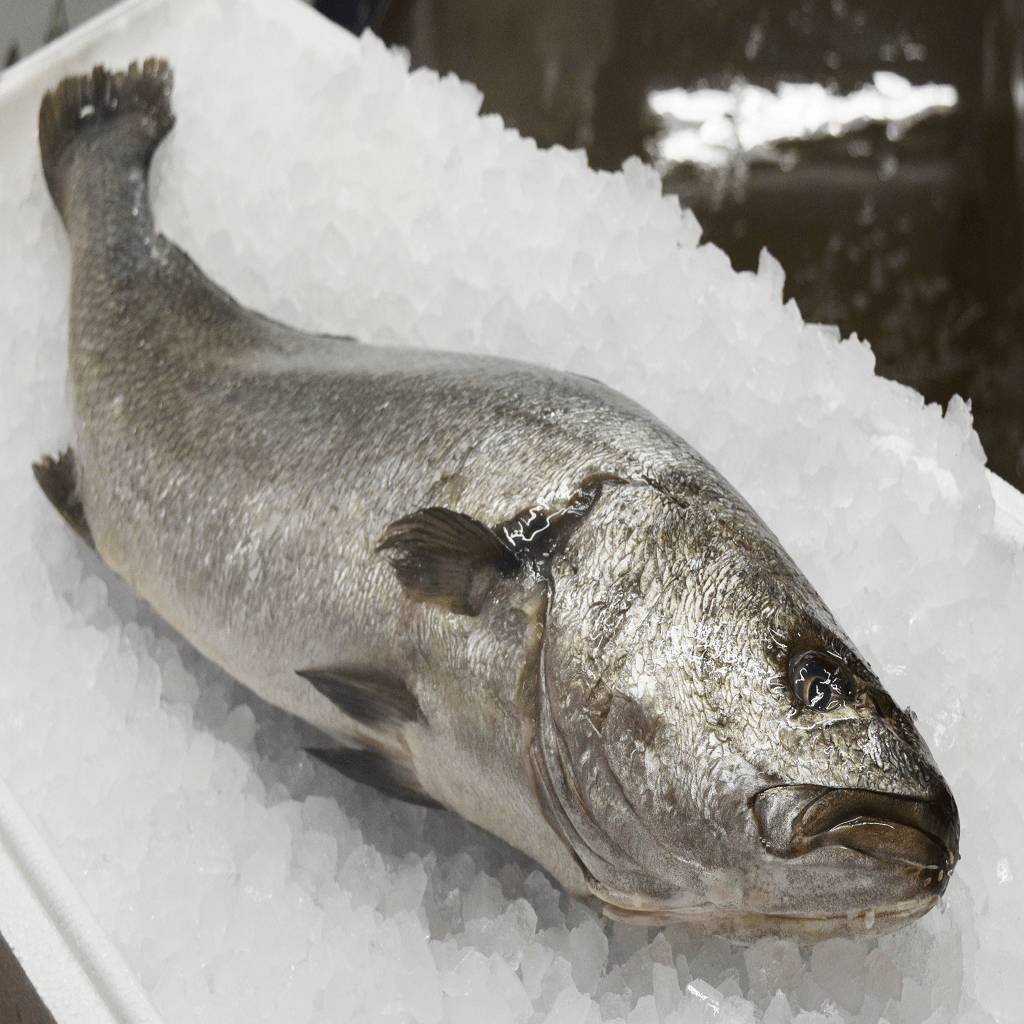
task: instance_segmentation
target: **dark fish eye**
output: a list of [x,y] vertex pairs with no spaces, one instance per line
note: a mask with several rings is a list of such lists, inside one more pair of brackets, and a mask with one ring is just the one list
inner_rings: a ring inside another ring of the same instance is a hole
[[790,680],[797,698],[801,703],[815,711],[827,711],[843,706],[850,697],[850,689],[844,678],[844,674],[839,663],[831,657],[817,652],[805,652],[794,657],[790,663]]

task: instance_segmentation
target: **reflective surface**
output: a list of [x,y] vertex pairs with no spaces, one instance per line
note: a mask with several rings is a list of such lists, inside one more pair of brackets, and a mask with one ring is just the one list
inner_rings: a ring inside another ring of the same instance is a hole
[[786,296],[796,298],[805,319],[834,323],[871,341],[881,373],[912,385],[932,401],[945,402],[954,392],[969,396],[991,469],[1024,488],[1024,417],[1018,409],[1024,385],[1021,313],[1022,291],[1020,141],[1013,96],[1023,99],[1020,4],[797,0],[785,4],[694,2],[595,0],[585,5],[535,0],[393,0],[381,29],[386,40],[409,47],[414,61],[475,80],[484,92],[484,105],[545,145],[585,146],[595,167],[616,168],[631,154],[654,160],[665,124],[651,107],[651,93],[672,89],[734,91],[746,82],[775,92],[779,83],[819,83],[836,97],[849,97],[890,71],[919,86],[931,83],[956,89],[956,107],[909,124],[882,119],[805,139],[775,142],[770,152],[735,152],[715,166],[691,162],[662,163],[665,187],[693,207],[709,240],[724,248],[737,268],[754,270],[761,247],[767,245],[787,271]]

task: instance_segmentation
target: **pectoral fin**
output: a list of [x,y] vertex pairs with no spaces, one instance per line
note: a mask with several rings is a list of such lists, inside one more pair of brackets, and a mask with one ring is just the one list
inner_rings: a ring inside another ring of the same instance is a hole
[[500,577],[509,578],[530,564],[543,575],[551,558],[563,549],[570,535],[586,516],[605,483],[626,483],[625,479],[609,473],[588,474],[564,508],[549,510],[540,505],[527,507],[493,528],[465,514],[440,507],[423,508],[394,522],[385,531],[376,551],[390,551],[395,574],[410,598],[417,601],[431,601],[452,612],[472,616],[479,614],[489,590]]
[[392,551],[391,562],[397,577],[410,598],[419,601],[431,601],[453,612],[472,616],[478,614],[488,590],[498,575],[512,575],[520,565],[515,554],[504,545],[493,530],[469,516],[443,508],[433,507],[420,510],[393,523],[387,528],[378,546],[377,551]]
[[44,493],[64,519],[89,546],[96,548],[79,494],[76,462],[73,450],[70,447],[54,461],[49,455],[44,455],[39,462],[33,464],[33,472]]
[[424,720],[420,705],[403,678],[373,666],[344,665],[326,668],[301,670],[297,672],[350,717],[369,726],[376,726]]
[[371,749],[331,748],[316,748],[307,751],[319,760],[357,782],[369,785],[386,795],[412,803],[434,808],[443,807],[422,789],[411,767],[400,764],[380,751]]

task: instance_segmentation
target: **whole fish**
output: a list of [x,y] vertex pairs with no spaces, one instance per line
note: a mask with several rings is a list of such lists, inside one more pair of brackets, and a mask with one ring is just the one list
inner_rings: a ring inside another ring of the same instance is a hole
[[69,351],[76,437],[73,451],[34,467],[46,494],[85,540],[199,650],[265,699],[314,724],[326,736],[317,756],[350,776],[404,799],[452,809],[530,854],[571,893],[597,897],[611,916],[654,924],[681,920],[747,941],[768,933],[810,940],[867,929],[889,930],[925,912],[944,890],[958,856],[959,821],[954,800],[910,716],[898,707],[768,528],[720,475],[679,437],[637,404],[591,379],[502,359],[429,351],[386,350],[295,330],[238,305],[154,227],[147,190],[150,155],[172,125],[169,66],[153,59],[125,71],[68,78],[42,100],[39,134],[45,177],[69,234],[72,257]]

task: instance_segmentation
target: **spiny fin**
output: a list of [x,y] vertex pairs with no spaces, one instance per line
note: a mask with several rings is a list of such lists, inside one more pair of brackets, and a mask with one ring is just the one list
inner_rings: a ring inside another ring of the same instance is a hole
[[424,720],[419,703],[402,678],[372,666],[343,666],[300,670],[296,673],[305,679],[349,716],[362,723],[373,726],[385,723],[401,724],[405,722]]
[[467,515],[437,506],[420,510],[388,525],[376,551],[392,550],[391,563],[398,578],[410,598],[419,601],[432,601],[453,612],[472,616],[478,614],[496,573],[511,576],[519,567],[518,559],[500,540],[493,530]]
[[54,461],[49,455],[44,455],[39,462],[33,464],[33,472],[42,490],[60,514],[82,539],[91,547],[95,548],[93,537],[85,515],[78,489],[76,461],[73,450],[69,447]]
[[120,156],[135,160],[145,170],[156,146],[172,127],[174,119],[170,104],[173,74],[165,59],[148,58],[142,66],[132,63],[126,71],[113,73],[97,65],[90,74],[65,78],[43,97],[39,113],[39,141],[43,167],[48,187],[59,210],[64,211],[64,186],[65,156],[70,153],[76,140],[87,133],[94,138],[97,128],[117,128]]
[[541,573],[549,559],[563,548],[574,529],[583,521],[606,482],[625,483],[623,478],[607,473],[588,474],[563,510],[549,511],[538,505],[523,509],[493,529],[467,515],[440,507],[424,508],[391,524],[385,531],[376,551],[392,550],[391,563],[408,596],[416,601],[431,601],[455,613],[477,616],[497,576],[512,577],[528,563]]
[[434,808],[444,807],[422,790],[414,774],[410,769],[398,764],[380,751],[368,749],[334,748],[307,748],[308,753],[353,780],[370,786],[385,794],[407,802]]

